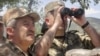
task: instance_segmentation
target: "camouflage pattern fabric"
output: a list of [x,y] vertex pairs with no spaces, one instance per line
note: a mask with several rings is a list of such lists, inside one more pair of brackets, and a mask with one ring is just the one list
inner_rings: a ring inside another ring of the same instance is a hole
[[0,47],[0,56],[35,56],[30,53],[32,51],[28,50],[28,54],[25,53],[18,49],[13,43],[9,42],[10,43],[3,43]]
[[95,48],[91,50],[90,55],[91,56],[100,56],[100,48]]
[[[79,32],[75,31],[71,30],[73,31],[69,31],[71,32],[65,35],[69,35],[67,37],[63,38],[64,36],[55,37],[55,38],[51,47],[48,52],[48,56],[64,56],[65,52],[72,49],[81,49],[79,48],[84,49],[93,49],[94,47],[90,39],[87,35],[82,36]],[[63,40],[64,38],[64,42]]]
[[65,56],[100,56],[100,48],[95,48],[91,50],[85,49],[73,49],[66,52]]
[[[53,41],[52,45],[49,50],[48,53],[48,55],[46,56],[65,56],[65,53],[70,50],[74,49],[85,49],[90,50],[94,48],[95,48],[92,43],[90,37],[86,34],[84,35],[79,32],[76,30],[71,30],[65,34],[67,35],[65,36],[56,36]],[[37,38],[37,42],[43,35],[44,34],[40,34],[36,36]],[[83,50],[81,50],[81,51],[82,51]],[[74,52],[75,52],[75,51],[74,50]],[[81,52],[80,51],[80,53],[81,53]],[[87,54],[87,53],[86,52],[86,54]]]
[[84,49],[74,49],[67,51],[65,55],[66,56],[89,56],[90,52],[90,50]]
[[[0,56],[10,56],[14,55],[12,52],[12,50],[11,52],[7,46],[6,47],[6,42],[7,41],[4,40],[0,41]],[[17,55],[15,55],[15,56],[16,56]]]

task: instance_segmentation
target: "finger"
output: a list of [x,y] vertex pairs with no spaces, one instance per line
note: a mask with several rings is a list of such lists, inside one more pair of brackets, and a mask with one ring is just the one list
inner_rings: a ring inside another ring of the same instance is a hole
[[70,19],[75,22],[77,21],[77,20],[73,15]]
[[61,10],[61,9],[65,7],[64,6],[60,6],[57,11],[58,11],[59,14]]

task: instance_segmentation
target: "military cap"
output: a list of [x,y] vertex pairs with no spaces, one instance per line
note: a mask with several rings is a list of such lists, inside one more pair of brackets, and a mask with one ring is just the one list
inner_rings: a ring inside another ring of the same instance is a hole
[[37,22],[40,18],[40,17],[37,12],[31,12],[30,14],[30,11],[29,13],[27,9],[20,7],[14,7],[16,8],[12,8],[8,9],[3,18],[3,20],[6,26],[12,19],[16,19],[21,17],[28,16],[33,17],[31,18],[35,21],[33,22]]
[[45,13],[46,15],[49,11],[53,10],[56,6],[65,6],[64,2],[60,1],[53,1],[49,3],[45,6],[44,10],[45,8]]

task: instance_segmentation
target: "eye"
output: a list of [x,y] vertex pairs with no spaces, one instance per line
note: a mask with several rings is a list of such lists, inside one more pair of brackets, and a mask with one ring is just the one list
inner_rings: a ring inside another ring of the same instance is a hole
[[29,23],[28,22],[24,22],[23,25],[28,26],[29,26]]

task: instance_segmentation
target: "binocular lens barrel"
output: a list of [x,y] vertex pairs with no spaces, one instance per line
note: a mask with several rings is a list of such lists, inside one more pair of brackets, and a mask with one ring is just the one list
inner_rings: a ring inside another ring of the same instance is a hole
[[62,19],[65,15],[66,15],[78,17],[83,15],[84,13],[84,9],[80,8],[74,11],[70,10],[72,9],[66,8],[64,8],[60,11]]

